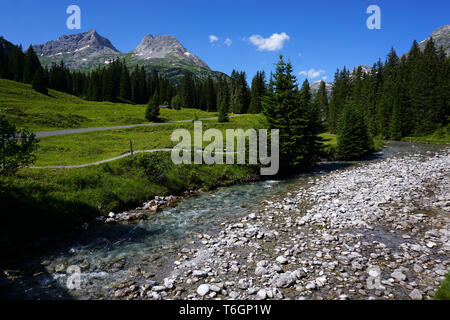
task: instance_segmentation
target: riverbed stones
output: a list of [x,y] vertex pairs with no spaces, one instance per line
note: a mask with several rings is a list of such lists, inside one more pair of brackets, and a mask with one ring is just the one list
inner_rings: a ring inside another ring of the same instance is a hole
[[[450,159],[448,151],[437,154],[405,156],[381,160],[306,178],[287,195],[266,200],[252,213],[224,222],[217,233],[191,235],[185,247],[174,253],[176,258],[165,263],[162,256],[157,259],[158,268],[151,253],[143,262],[142,272],[135,275],[130,268],[126,257],[117,271],[126,271],[133,276],[134,282],[110,291],[120,290],[118,299],[141,297],[138,291],[126,292],[130,286],[140,287],[148,280],[143,274],[151,264],[154,283],[143,291],[142,299],[284,299],[430,299],[447,274],[449,266],[450,234],[448,211],[439,203],[449,198],[448,194]],[[102,264],[93,261],[89,269],[99,268],[108,270],[117,262],[110,259]],[[52,273],[58,263],[71,266],[71,262],[60,260],[48,266]],[[379,271],[370,273],[371,267],[377,267]],[[82,263],[80,258],[75,264]],[[369,288],[372,283],[376,288]]]
[[206,278],[208,275],[209,274],[205,271],[201,270],[195,270],[192,272],[192,276],[199,278]]
[[278,256],[276,259],[277,262],[283,265],[283,264],[287,264],[288,262],[288,261],[285,257],[281,256]]
[[391,277],[397,280],[398,281],[402,281],[406,280],[406,275],[402,273],[403,272],[396,270],[398,271],[395,271],[391,273]]
[[210,286],[207,284],[204,284],[200,285],[197,289],[197,294],[203,297],[204,296],[210,291]]
[[258,299],[263,300],[267,298],[267,294],[265,289],[260,289],[257,293],[257,295]]
[[409,297],[413,300],[422,300],[423,298],[422,294],[418,289],[414,289],[414,290],[410,292]]

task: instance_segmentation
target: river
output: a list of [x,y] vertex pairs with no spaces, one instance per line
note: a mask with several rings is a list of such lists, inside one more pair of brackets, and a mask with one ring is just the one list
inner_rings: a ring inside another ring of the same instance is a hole
[[[122,224],[95,226],[74,238],[52,246],[40,256],[30,257],[19,260],[8,278],[0,279],[0,299],[16,298],[33,299],[110,299],[118,283],[126,283],[138,286],[153,281],[158,282],[172,272],[175,255],[182,251],[202,245],[199,235],[206,235],[211,238],[222,228],[222,224],[228,221],[234,221],[262,208],[262,200],[279,199],[305,185],[311,176],[321,176],[335,170],[343,170],[352,166],[363,166],[369,163],[388,158],[420,153],[424,154],[442,149],[441,145],[389,142],[384,149],[365,161],[353,162],[330,162],[322,163],[309,172],[285,180],[267,180],[220,188],[210,192],[202,192],[179,201],[175,207],[167,208],[137,223],[126,225]],[[69,266],[80,268],[81,287],[72,291],[67,288],[68,270]]]

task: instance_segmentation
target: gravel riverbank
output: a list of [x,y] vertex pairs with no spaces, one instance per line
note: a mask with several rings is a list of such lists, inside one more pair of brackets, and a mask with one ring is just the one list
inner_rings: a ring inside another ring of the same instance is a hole
[[447,150],[436,154],[406,156],[401,158],[391,158],[309,179],[308,186],[277,201],[266,201],[264,208],[239,220],[223,224],[223,230],[214,235],[199,235],[201,246],[193,249],[186,248],[179,252],[168,277],[158,283],[150,280],[143,284],[122,287],[114,292],[114,298],[163,299],[387,299],[431,299],[450,268],[449,253],[450,247],[450,154]]

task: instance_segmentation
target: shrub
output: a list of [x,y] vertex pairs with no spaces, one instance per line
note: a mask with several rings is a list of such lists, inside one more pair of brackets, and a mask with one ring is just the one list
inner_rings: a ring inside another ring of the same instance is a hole
[[35,157],[34,153],[37,148],[37,141],[34,134],[25,129],[19,130],[2,115],[0,118],[0,176],[7,176],[14,175],[21,166],[27,166],[31,164],[35,161]]

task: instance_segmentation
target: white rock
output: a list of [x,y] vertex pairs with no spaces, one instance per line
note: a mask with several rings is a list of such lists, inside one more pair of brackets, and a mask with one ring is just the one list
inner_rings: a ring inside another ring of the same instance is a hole
[[287,262],[288,262],[286,258],[282,256],[278,256],[276,259],[277,262],[281,264],[287,264]]
[[210,286],[207,284],[203,284],[199,286],[197,290],[197,294],[201,296],[205,296],[210,290]]
[[266,299],[267,296],[266,291],[267,290],[262,289],[257,292],[257,297],[262,300]]
[[414,289],[409,295],[409,297],[413,300],[422,300],[423,298],[422,294],[418,289]]

